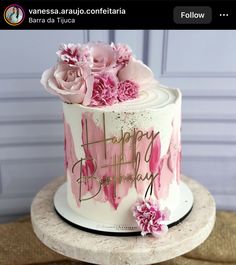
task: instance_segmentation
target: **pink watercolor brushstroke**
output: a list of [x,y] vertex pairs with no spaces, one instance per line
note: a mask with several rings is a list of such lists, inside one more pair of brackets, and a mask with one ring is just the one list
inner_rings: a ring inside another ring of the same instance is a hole
[[[121,149],[120,144],[114,144],[111,142],[106,143],[107,149],[106,160],[105,157],[105,151],[103,142],[93,144],[89,145],[88,147],[84,146],[84,150],[86,155],[94,160],[99,167],[97,167],[96,174],[96,178],[104,180],[109,176],[115,176],[114,167],[106,167],[102,168],[101,165],[110,165],[115,162],[111,160],[115,156],[118,158],[121,153]],[[97,200],[108,201],[116,210],[122,198],[126,196],[131,185],[129,182],[122,182],[122,186],[118,181],[116,184],[116,196],[114,196],[115,192],[114,193],[115,184],[113,180],[107,185],[103,185],[100,194],[93,198]],[[91,142],[97,139],[103,139],[104,135],[103,129],[96,125],[94,121],[91,113],[84,113],[82,117],[82,139],[83,145],[86,141],[85,119],[87,121],[88,135],[88,140]],[[120,175],[126,175],[131,169],[131,165],[122,165]],[[131,159],[131,149],[126,146],[124,148],[124,152],[126,155],[125,159],[128,161]],[[94,190],[90,190],[90,193],[93,194]]]
[[159,134],[156,139],[155,138],[153,146],[152,148],[150,157],[149,168],[152,173],[157,173],[159,170],[160,159],[161,151],[161,146]]
[[176,180],[179,185],[180,179],[181,155],[180,129],[180,126],[179,117],[177,117],[173,120],[172,125],[172,129],[173,127],[169,148],[167,154],[162,157],[159,168],[160,172],[159,183],[155,182],[155,196],[158,198],[167,198],[167,197],[169,193],[169,187],[171,183],[172,183],[176,175]]
[[[72,172],[73,165],[77,162],[77,158],[75,152],[74,144],[70,126],[64,119],[64,135],[65,135],[64,139],[65,159],[65,169],[69,171],[69,175],[71,178],[71,185],[72,193],[77,197],[78,197],[79,191],[79,186],[76,180],[77,180],[77,176],[79,173],[79,169],[77,168],[76,167],[74,172]],[[80,201],[78,200],[76,200],[78,206],[80,206]]]
[[[82,197],[85,195],[90,191],[92,191],[96,189],[95,185],[97,184],[92,179],[86,180],[86,185],[81,184],[81,190],[80,189],[79,179],[80,173],[80,163],[77,164],[77,166],[73,166],[78,162],[78,160],[76,156],[74,144],[70,126],[66,121],[64,121],[65,139],[64,144],[65,142],[65,166],[68,171],[69,171],[69,175],[71,179],[71,188],[77,203],[77,204],[79,208],[80,204],[79,195],[81,191],[81,196]],[[87,160],[83,166],[82,164],[82,171],[83,175],[87,174],[89,175],[93,174],[95,168],[92,162],[93,161]]]

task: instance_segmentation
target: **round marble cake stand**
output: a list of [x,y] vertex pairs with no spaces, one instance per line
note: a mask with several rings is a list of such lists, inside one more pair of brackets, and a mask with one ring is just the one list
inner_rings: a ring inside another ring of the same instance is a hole
[[34,231],[39,239],[47,246],[53,250],[70,258],[96,264],[109,265],[124,265],[133,264],[137,265],[158,263],[181,255],[188,252],[202,243],[209,235],[213,228],[215,220],[215,203],[213,198],[209,192],[201,185],[192,179],[182,176],[182,180],[189,186],[193,193],[194,199],[194,204],[191,212],[181,223],[169,229],[168,233],[160,238],[155,238],[151,236],[141,237],[142,236],[120,237],[106,236],[85,232],[71,226],[60,218],[54,210],[53,199],[54,194],[60,185],[65,181],[65,177],[58,177],[46,186],[37,194],[32,203],[31,208],[31,218]]

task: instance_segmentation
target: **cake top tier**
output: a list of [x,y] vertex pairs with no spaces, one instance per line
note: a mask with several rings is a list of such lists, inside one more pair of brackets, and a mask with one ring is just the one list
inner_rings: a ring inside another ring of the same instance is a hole
[[[157,83],[152,72],[145,64],[135,58],[130,48],[124,44],[108,44],[100,42],[92,42],[85,44],[62,44],[60,48],[57,52],[58,58],[56,65],[45,71],[42,76],[41,82],[47,91],[55,95],[59,96],[61,100],[67,103],[75,103],[91,107],[100,107],[118,105],[123,106],[127,105],[124,102],[140,102],[140,104],[152,95],[152,91],[153,87],[157,88]],[[160,93],[154,95],[155,100],[164,100],[168,93],[160,90]]]

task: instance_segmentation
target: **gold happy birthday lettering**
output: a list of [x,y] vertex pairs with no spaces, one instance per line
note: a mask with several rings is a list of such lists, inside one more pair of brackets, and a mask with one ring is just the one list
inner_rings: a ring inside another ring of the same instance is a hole
[[[141,156],[140,152],[137,152],[136,148],[138,142],[145,138],[149,141],[147,148],[144,152],[144,160],[147,164],[151,158],[151,154],[154,143],[154,141],[160,132],[154,133],[154,131],[148,132],[144,132],[141,130],[137,130],[134,128],[132,132],[125,132],[121,129],[120,137],[115,136],[106,138],[106,124],[105,113],[103,113],[102,122],[103,120],[103,135],[102,139],[95,140],[91,141],[88,139],[89,131],[87,119],[85,119],[85,128],[86,142],[80,146],[88,149],[89,145],[91,145],[99,143],[103,143],[104,149],[104,155],[105,161],[107,158],[107,142],[111,142],[113,144],[121,144],[121,154],[117,156],[116,154],[112,159],[112,164],[107,164],[101,165],[101,168],[105,168],[109,167],[113,168],[114,176],[110,176],[105,179],[101,179],[96,176],[97,164],[95,160],[91,158],[82,158],[75,163],[72,168],[72,172],[73,174],[76,166],[80,166],[80,173],[77,182],[80,186],[79,201],[87,200],[91,199],[97,196],[101,190],[102,186],[108,185],[113,181],[114,191],[114,197],[118,196],[117,195],[117,183],[127,182],[134,183],[136,189],[138,181],[150,181],[145,193],[145,198],[149,194],[151,195],[153,190],[154,180],[158,177],[159,173],[154,174],[152,173],[147,173],[143,176],[139,171]],[[98,189],[94,195],[90,197],[81,199],[82,183],[86,183],[89,179],[98,182]],[[91,176],[83,176],[82,171],[83,162],[88,160],[92,161],[95,166],[94,172],[92,172]],[[133,159],[130,161],[125,161],[124,148],[125,144],[129,143],[131,141],[132,155]],[[129,174],[126,176],[121,176],[121,167],[128,164],[132,164],[133,168],[133,174]]]

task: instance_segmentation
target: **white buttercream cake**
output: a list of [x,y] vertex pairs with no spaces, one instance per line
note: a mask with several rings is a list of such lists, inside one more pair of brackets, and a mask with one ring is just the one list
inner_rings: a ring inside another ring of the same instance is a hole
[[[67,178],[67,201],[70,208],[79,215],[95,222],[109,226],[130,227],[131,231],[138,228],[146,233],[162,231],[163,227],[157,228],[158,224],[169,216],[176,208],[179,202],[179,196],[181,149],[180,129],[181,123],[181,92],[177,89],[173,89],[162,86],[155,79],[150,69],[132,56],[130,48],[125,45],[109,45],[101,43],[93,43],[84,45],[65,44],[58,53],[60,59],[57,66],[44,72],[42,82],[46,89],[53,93],[58,94],[63,101],[65,140],[65,166]],[[146,211],[165,217],[161,218],[147,216]]]

